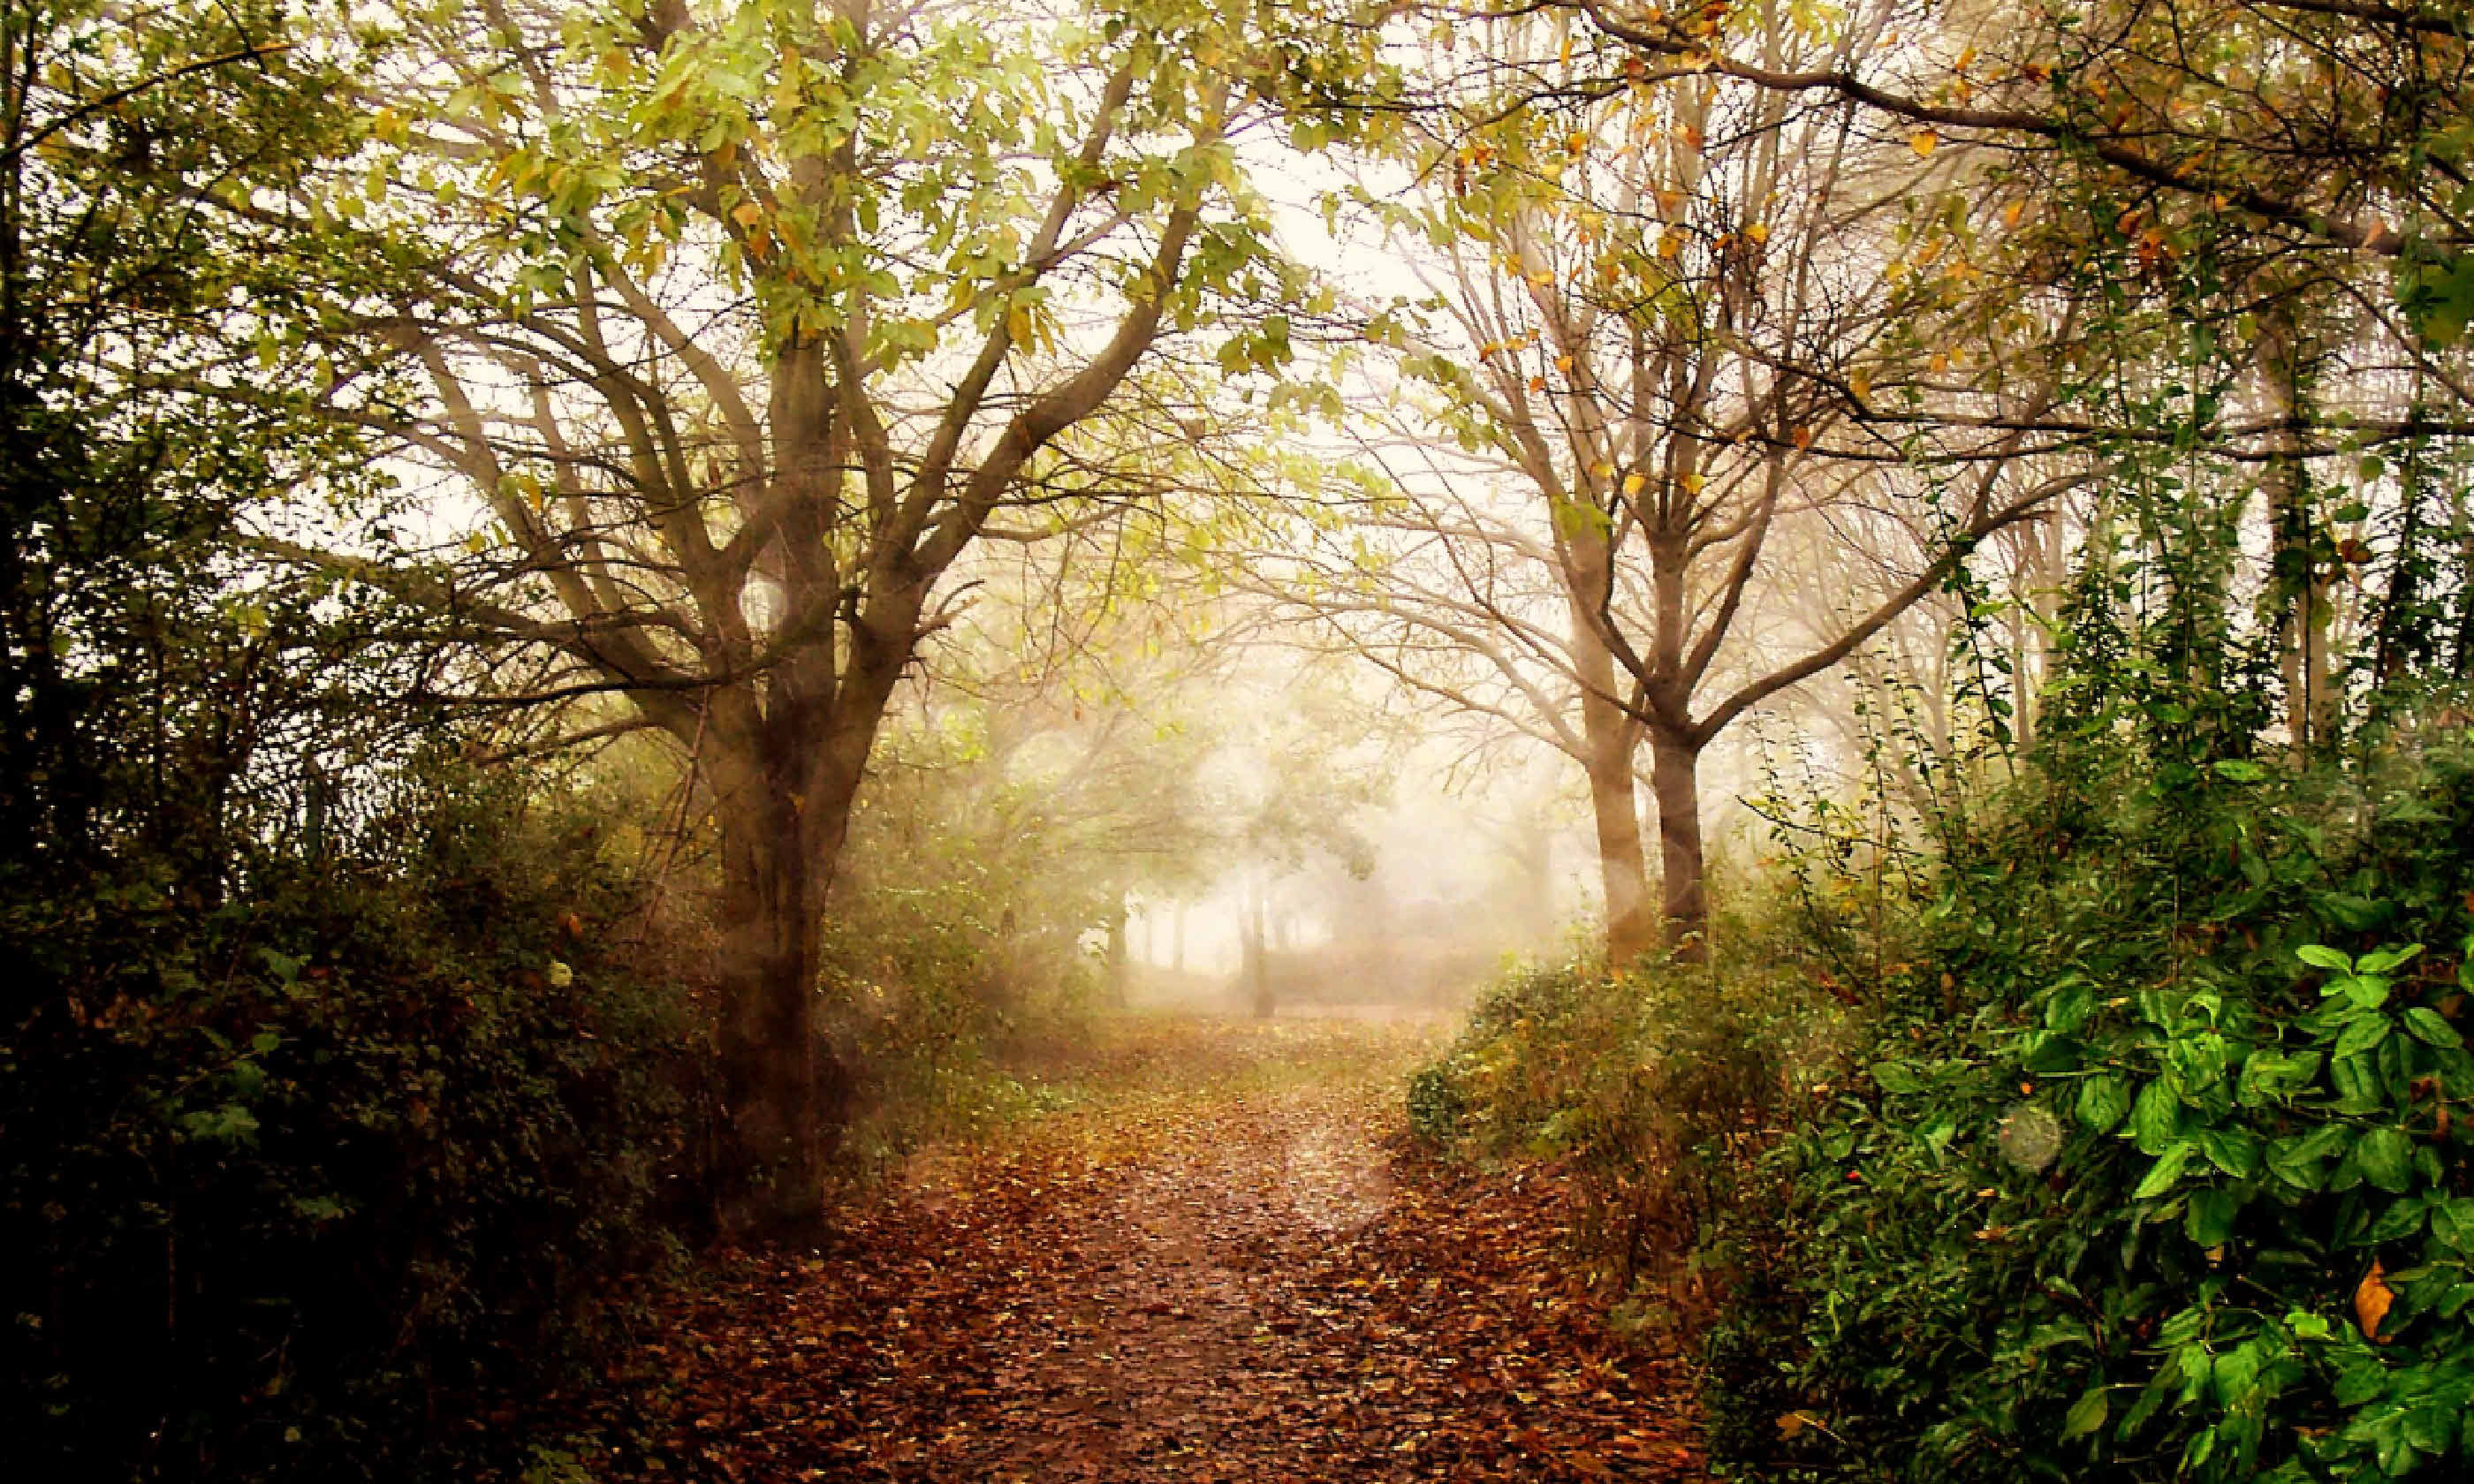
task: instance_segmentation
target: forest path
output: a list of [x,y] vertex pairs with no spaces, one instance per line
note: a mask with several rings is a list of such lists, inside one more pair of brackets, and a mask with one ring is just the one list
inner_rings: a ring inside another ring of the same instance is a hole
[[985,1146],[920,1158],[823,1253],[739,1257],[667,1304],[658,1334],[599,1397],[570,1399],[623,1446],[598,1454],[581,1477],[759,1480],[1117,1481],[1680,1478],[1699,1473],[1681,1372],[1612,1345],[1562,1261],[1562,1203],[1545,1180],[1480,1179],[1420,1159],[1399,1139],[1399,1078],[1421,1039],[1380,1024],[1324,1021],[1256,1026],[1162,1022],[1124,1065],[1094,1067],[1098,1095]]

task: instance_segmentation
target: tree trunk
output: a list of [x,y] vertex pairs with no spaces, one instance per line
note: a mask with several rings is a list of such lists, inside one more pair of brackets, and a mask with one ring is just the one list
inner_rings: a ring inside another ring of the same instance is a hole
[[720,904],[718,1057],[722,1109],[722,1155],[718,1174],[717,1213],[724,1231],[745,1234],[779,1234],[811,1226],[819,1217],[830,1118],[822,1092],[829,1078],[820,1074],[813,997],[817,948],[813,875],[795,812],[785,802],[779,807],[743,809],[723,824],[724,877]]
[[1576,596],[1572,603],[1571,639],[1576,674],[1582,688],[1582,718],[1589,783],[1604,898],[1606,945],[1610,968],[1622,968],[1652,947],[1656,940],[1639,822],[1635,764],[1640,734],[1639,726],[1615,700],[1615,668],[1613,656]]
[[1708,911],[1704,854],[1697,780],[1697,767],[1702,744],[1655,734],[1652,739],[1652,786],[1658,808],[1663,879],[1662,941],[1679,962],[1699,963],[1707,961]]
[[1265,930],[1264,892],[1258,883],[1249,887],[1246,915],[1241,929],[1243,936],[1243,961],[1253,1017],[1268,1020],[1274,1015],[1275,1003],[1270,978]]
[[1128,1002],[1129,963],[1127,939],[1128,911],[1121,896],[1112,905],[1107,920],[1105,973],[1110,1003],[1114,1008],[1125,1009]]
[[[2262,478],[2270,536],[2268,596],[2276,605],[2280,678],[2283,685],[2289,754],[2298,765],[2322,742],[2330,721],[2328,639],[2332,629],[2329,582],[2320,561],[2315,512],[2295,434],[2287,428],[2272,434]],[[2277,305],[2264,318],[2260,372],[2264,397],[2272,418],[2290,420],[2297,416],[2302,398],[2298,356],[2290,311]]]
[[820,920],[872,746],[901,667],[901,654],[886,648],[853,660],[830,707],[812,699],[824,691],[791,663],[776,668],[765,692],[717,687],[707,699],[715,726],[703,739],[715,793],[722,866],[717,1038],[722,1123],[716,1211],[726,1233],[754,1237],[792,1236],[812,1230],[822,1215],[824,1179],[849,1113],[850,1076],[817,1021]]

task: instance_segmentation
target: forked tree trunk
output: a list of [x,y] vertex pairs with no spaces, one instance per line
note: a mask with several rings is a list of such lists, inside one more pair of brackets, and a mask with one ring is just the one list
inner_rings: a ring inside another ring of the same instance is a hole
[[1661,939],[1679,962],[1701,963],[1707,959],[1709,921],[1704,852],[1697,778],[1701,743],[1654,734],[1651,740],[1653,792],[1658,807],[1663,882]]

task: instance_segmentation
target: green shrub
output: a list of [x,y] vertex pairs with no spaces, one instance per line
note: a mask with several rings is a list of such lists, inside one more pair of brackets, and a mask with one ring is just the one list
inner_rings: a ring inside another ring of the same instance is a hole
[[1728,1226],[1765,1257],[1712,1342],[1712,1446],[1738,1470],[1775,1477],[2290,1480],[2465,1476],[2474,1396],[2474,1186],[2467,1171],[2474,1063],[2465,1052],[2467,888],[2474,883],[2474,763],[2460,741],[2374,768],[2375,787],[2307,786],[2240,762],[2144,794],[2100,765],[2025,785],[1958,834],[1884,984],[1869,1045],[1774,1158],[1789,1205],[1736,1212]]
[[550,1371],[590,1331],[613,1281],[672,1252],[674,1218],[695,1209],[689,1134],[700,1062],[683,995],[640,978],[640,894],[603,860],[593,815],[524,781],[450,771],[397,780],[386,807],[322,856],[253,849],[215,896],[138,861],[63,896],[18,876],[0,911],[0,953],[26,969],[0,1049],[0,1224],[6,1224],[10,1456],[44,1477],[323,1479],[402,1476],[455,1439],[436,1428],[466,1411],[472,1388]]
[[1714,969],[1653,963],[1618,976],[1583,963],[1516,972],[1476,1006],[1463,1034],[1441,1059],[1414,1074],[1408,1090],[1412,1122],[1425,1137],[1483,1155],[1517,1155],[1561,1160],[1576,1179],[1578,1237],[1607,1281],[1632,1299],[1625,1314],[1673,1326],[1697,1320],[1722,1285],[1724,1255],[1708,1245],[1713,1216],[1747,1198],[1741,1186],[1755,1153],[1774,1137],[1777,1118],[1836,1025],[1787,959],[1770,953],[1780,941],[1758,928],[1731,934]]

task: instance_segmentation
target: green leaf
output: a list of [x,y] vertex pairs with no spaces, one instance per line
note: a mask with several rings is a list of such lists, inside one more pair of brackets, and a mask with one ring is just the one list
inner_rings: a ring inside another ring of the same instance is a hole
[[2328,1124],[2313,1130],[2310,1134],[2277,1140],[2271,1147],[2268,1160],[2268,1168],[2277,1178],[2304,1190],[2316,1190],[2324,1186],[2326,1176],[2320,1166],[2328,1157],[2344,1147],[2349,1135],[2343,1125]]
[[2111,1073],[2086,1079],[2081,1085],[2076,1101],[2076,1114],[2083,1124],[2097,1133],[2109,1133],[2120,1125],[2128,1114],[2131,1105],[2131,1096],[2122,1078]]
[[2215,1247],[2231,1239],[2236,1219],[2244,1204],[2240,1195],[2231,1188],[2207,1187],[2192,1192],[2186,1211],[2184,1232],[2194,1243],[2203,1248]]
[[2334,1050],[2334,1056],[2341,1061],[2375,1047],[2389,1035],[2391,1024],[2388,1017],[2375,1011],[2355,1017],[2340,1037]]
[[1875,1082],[1883,1091],[1894,1094],[1911,1094],[1923,1091],[1925,1085],[1904,1063],[1886,1061],[1873,1064],[1870,1070]]
[[2431,1045],[2445,1049],[2463,1045],[2463,1037],[2439,1015],[2428,1008],[2415,1007],[2404,1011],[2401,1017],[2406,1029],[2417,1039]]
[[2227,780],[2244,783],[2254,783],[2264,780],[2268,776],[2268,771],[2259,763],[2239,759],[2223,759],[2213,763],[2213,770]]
[[2415,944],[2402,948],[2383,949],[2365,956],[2355,964],[2355,972],[2362,974],[2385,974],[2411,961],[2421,953],[2423,945]]
[[2149,1200],[2162,1195],[2177,1182],[2195,1147],[2187,1141],[2173,1143],[2157,1160],[2133,1192],[2133,1200]]
[[2390,1126],[2372,1129],[2359,1139],[2352,1150],[2353,1161],[2365,1178],[2379,1188],[2394,1193],[2404,1192],[2411,1185],[2413,1151],[2412,1143],[2403,1132]]
[[2179,1100],[2163,1079],[2155,1079],[2143,1086],[2137,1095],[2129,1123],[2129,1135],[2140,1151],[2152,1155],[2161,1154],[2179,1135],[2181,1117]]
[[2067,1441],[2094,1432],[2103,1424],[2109,1412],[2108,1387],[2098,1385],[2088,1390],[2072,1405],[2065,1417],[2061,1439]]
[[2296,948],[2296,957],[2313,966],[2349,974],[2353,969],[2352,959],[2343,954],[2321,945],[2312,944]]
[[2474,1256],[2474,1197],[2459,1197],[2433,1209],[2432,1227],[2434,1235],[2438,1241],[2455,1249],[2462,1255]]

